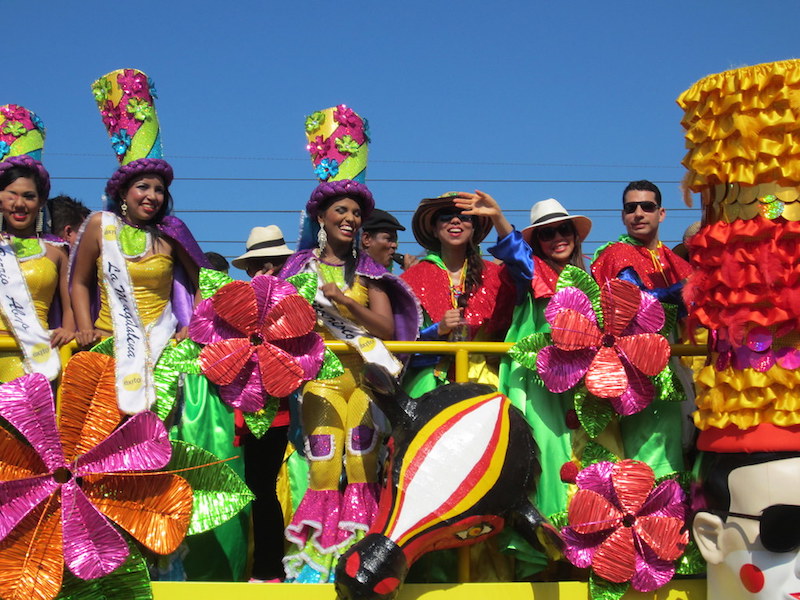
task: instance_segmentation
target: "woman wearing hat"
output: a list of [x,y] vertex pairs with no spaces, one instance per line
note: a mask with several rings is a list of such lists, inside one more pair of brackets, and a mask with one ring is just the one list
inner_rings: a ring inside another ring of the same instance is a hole
[[[412,294],[367,254],[359,250],[359,228],[374,206],[372,194],[364,184],[350,180],[322,182],[315,190],[306,206],[307,226],[298,251],[288,259],[281,273],[282,278],[301,273],[316,273],[319,284],[315,303],[318,313],[317,331],[326,339],[345,341],[356,351],[340,356],[345,374],[333,379],[311,381],[305,385],[301,393],[300,408],[305,455],[309,463],[309,486],[286,531],[287,538],[297,546],[284,560],[287,578],[299,582],[328,581],[340,554],[355,541],[356,532],[368,530],[377,509],[378,485],[378,454],[382,445],[380,427],[375,421],[376,413],[368,394],[361,387],[361,368],[364,362],[378,362],[397,376],[403,365],[382,345],[381,339],[414,340],[418,325],[418,308]],[[344,491],[340,491],[340,480],[343,470],[348,481]]]
[[[423,307],[423,326],[419,339],[463,341],[502,339],[509,322],[513,301],[511,282],[500,266],[482,259],[478,246],[491,230],[492,222],[489,217],[464,211],[460,202],[472,195],[461,193],[421,200],[412,220],[412,230],[417,241],[428,253],[400,276],[411,287]],[[417,397],[452,379],[452,357],[414,356],[403,385],[412,397]],[[482,355],[470,355],[469,380],[497,385],[497,367],[488,363]]]
[[58,354],[54,349],[70,341],[75,333],[67,286],[67,259],[66,244],[50,235],[42,233],[43,212],[50,188],[49,174],[42,164],[30,155],[19,153],[27,151],[36,156],[40,156],[44,138],[44,129],[35,113],[16,105],[0,106],[0,124],[4,125],[0,140],[0,158],[5,158],[0,164],[0,221],[2,228],[0,239],[0,282],[4,291],[0,298],[0,336],[16,340],[19,351],[0,352],[0,382],[8,382],[27,373],[40,372],[52,381],[58,378],[61,366]]
[[[121,411],[131,414],[148,409],[155,401],[154,365],[171,337],[183,337],[191,315],[200,267],[209,267],[208,262],[185,224],[170,214],[172,201],[169,189],[173,179],[172,166],[161,158],[160,137],[150,87],[152,82],[142,72],[124,68],[101,78],[92,86],[121,165],[108,181],[105,190],[109,210],[90,215],[76,250],[72,274],[72,295],[79,343],[85,346],[113,334],[117,371],[117,390]],[[99,309],[93,311],[95,291],[99,286]]]

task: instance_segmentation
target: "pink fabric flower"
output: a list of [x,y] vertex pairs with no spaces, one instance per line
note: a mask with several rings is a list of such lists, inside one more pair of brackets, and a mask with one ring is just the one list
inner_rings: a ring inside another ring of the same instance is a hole
[[246,412],[254,412],[264,407],[267,396],[285,397],[317,374],[323,362],[324,346],[322,338],[313,331],[316,321],[316,312],[290,283],[269,275],[259,275],[250,282],[234,281],[224,286],[212,297],[204,300],[196,307],[189,329],[189,335],[194,341],[206,345],[200,355],[200,363],[204,374],[219,387],[221,399],[230,405]]
[[116,402],[114,358],[85,351],[74,356],[64,370],[61,414],[57,424],[51,385],[42,374],[28,374],[0,386],[0,415],[12,428],[0,428],[0,569],[10,576],[0,579],[0,594],[5,597],[52,598],[59,592],[64,564],[80,579],[93,579],[111,573],[125,561],[130,548],[112,520],[153,551],[165,554],[175,550],[186,533],[192,508],[192,489],[181,476],[163,473],[143,473],[163,468],[170,460],[171,446],[165,426],[153,412],[142,412],[123,422]]
[[363,129],[361,118],[350,108],[345,105],[340,105],[334,109],[334,117],[335,121],[344,126],[353,129]]
[[147,77],[144,73],[131,69],[124,69],[122,73],[117,76],[117,81],[124,94],[141,98],[146,100],[150,103],[153,103],[149,93]]
[[548,389],[557,394],[572,388],[585,376],[585,384],[589,392],[597,397],[608,398],[617,412],[622,415],[634,414],[647,406],[654,396],[655,390],[650,378],[661,372],[669,361],[670,349],[667,340],[657,332],[663,327],[665,318],[663,309],[658,301],[648,294],[643,294],[634,284],[619,280],[611,280],[602,287],[600,300],[604,325],[601,331],[589,299],[583,291],[573,287],[564,288],[555,294],[546,309],[545,315],[550,325],[553,344],[542,349],[537,355],[537,370]]
[[326,157],[327,157],[332,148],[330,138],[324,138],[321,136],[316,136],[315,140],[307,145],[307,149],[315,161],[320,161]]
[[686,527],[687,505],[686,496],[678,483],[671,480],[663,482],[653,489],[655,477],[649,466],[642,462],[633,460],[624,460],[618,463],[604,462],[596,463],[582,470],[575,479],[579,489],[572,498],[568,507],[569,525],[562,530],[566,545],[565,556],[575,565],[582,568],[591,567],[597,575],[615,583],[630,581],[633,588],[641,592],[651,592],[668,582],[675,573],[674,561],[682,555],[690,537]]

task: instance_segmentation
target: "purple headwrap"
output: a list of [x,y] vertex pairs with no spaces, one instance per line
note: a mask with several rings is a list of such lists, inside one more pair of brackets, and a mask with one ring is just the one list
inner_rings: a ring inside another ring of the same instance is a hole
[[366,185],[350,179],[341,179],[343,180],[329,181],[320,183],[313,191],[309,200],[306,205],[306,210],[310,218],[314,221],[316,220],[319,207],[331,198],[344,196],[351,197],[360,204],[362,215],[362,219],[366,219],[370,215],[374,208],[375,204],[372,194]]
[[9,157],[0,163],[0,175],[11,168],[19,166],[26,167],[36,171],[41,182],[45,197],[41,200],[46,201],[49,196],[51,187],[50,184],[50,177],[48,172],[45,168],[42,163],[25,154],[17,156]]
[[166,187],[172,183],[174,176],[173,170],[169,163],[162,159],[152,158],[141,158],[133,161],[125,165],[119,167],[108,181],[105,190],[106,196],[110,202],[117,201],[119,192],[131,179],[137,176],[149,173],[156,175],[162,178]]

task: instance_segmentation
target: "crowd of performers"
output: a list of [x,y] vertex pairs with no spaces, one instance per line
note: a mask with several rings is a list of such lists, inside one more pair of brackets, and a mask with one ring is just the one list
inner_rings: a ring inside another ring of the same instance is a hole
[[[325,351],[320,343],[297,368],[308,376],[295,392],[281,396],[265,431],[251,431],[262,402],[251,402],[253,390],[276,390],[265,381],[289,377],[277,366],[274,374],[252,356],[242,358],[235,373],[219,375],[220,387],[196,372],[181,375],[180,401],[164,415],[176,438],[194,440],[223,458],[232,457],[256,497],[249,514],[187,547],[162,566],[163,577],[310,582],[332,581],[337,558],[364,535],[376,513],[388,424],[360,380],[365,362],[384,366],[413,398],[455,380],[452,355],[395,357],[381,340],[466,341],[517,341],[551,331],[547,310],[562,273],[584,273],[602,286],[613,280],[624,280],[672,310],[675,342],[683,315],[682,286],[692,271],[688,262],[659,241],[659,226],[666,216],[659,188],[647,180],[634,181],[621,191],[619,207],[625,234],[600,248],[589,265],[580,247],[593,225],[588,217],[571,213],[554,198],[533,203],[528,224],[510,224],[496,199],[483,191],[450,193],[421,200],[410,223],[422,256],[397,255],[397,232],[406,229],[392,215],[379,209],[364,179],[368,135],[365,120],[344,105],[311,114],[306,121],[309,149],[319,182],[306,203],[299,248],[290,250],[277,226],[255,227],[234,266],[247,272],[253,290],[277,288],[276,280],[313,275],[315,320],[309,325],[322,339],[345,341],[352,351],[341,356],[336,376],[317,375]],[[105,185],[106,209],[92,214],[67,197],[50,198],[50,178],[40,159],[45,130],[37,115],[15,104],[1,107],[0,205],[2,209],[0,334],[18,345],[0,353],[0,383],[34,371],[44,373],[57,387],[62,367],[57,349],[74,341],[82,351],[113,338],[119,408],[128,416],[155,406],[159,392],[158,362],[165,349],[188,338],[203,344],[221,340],[219,318],[232,323],[250,318],[245,308],[219,302],[212,310],[202,291],[203,272],[213,267],[183,222],[171,215],[173,170],[161,156],[151,81],[143,73],[127,68],[100,78],[92,87],[121,165]],[[523,413],[535,440],[542,471],[533,502],[544,515],[564,514],[589,437],[581,427],[572,386],[556,391],[541,382],[545,377],[509,356],[470,355],[469,380],[497,387]],[[613,456],[646,462],[657,478],[685,470],[693,441],[686,396],[690,391],[675,359],[651,383],[628,371],[631,386],[618,396],[617,414],[591,442]],[[484,581],[583,576],[567,564],[552,566],[545,556],[510,532],[472,550],[472,579]],[[454,554],[442,551],[425,558],[408,577],[412,581],[456,581]],[[599,352],[599,382],[618,366]],[[478,247],[491,236],[487,261]],[[651,403],[640,388],[656,385]],[[253,348],[263,342],[252,333]],[[393,275],[393,261],[403,270]]]

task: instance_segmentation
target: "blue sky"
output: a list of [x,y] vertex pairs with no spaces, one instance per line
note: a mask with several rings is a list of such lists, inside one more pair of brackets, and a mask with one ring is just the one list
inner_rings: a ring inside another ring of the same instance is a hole
[[[298,215],[315,184],[305,146],[304,117],[311,112],[344,102],[369,119],[372,139],[367,179],[380,207],[392,211],[407,227],[418,200],[451,190],[480,188],[495,196],[518,227],[527,225],[530,205],[549,196],[559,199],[571,212],[589,215],[595,222],[586,250],[620,234],[620,192],[628,180],[646,178],[660,183],[668,213],[661,238],[675,242],[700,211],[684,207],[679,190],[684,143],[676,97],[702,76],[740,66],[797,57],[800,46],[783,24],[798,22],[798,2],[779,2],[707,1],[637,2],[431,1],[280,2],[240,0],[223,3],[169,0],[160,3],[79,1],[70,3],[37,2],[35,15],[10,11],[0,102],[21,104],[39,113],[48,129],[44,161],[54,179],[53,192],[74,195],[93,208],[100,208],[102,188],[117,165],[89,87],[95,78],[119,67],[139,67],[155,80],[165,156],[174,166],[177,178],[172,188],[177,214],[187,222],[204,248],[234,257],[244,251],[244,241],[252,226],[277,223],[291,242],[297,238]],[[401,251],[419,251],[408,229],[401,237]]]

